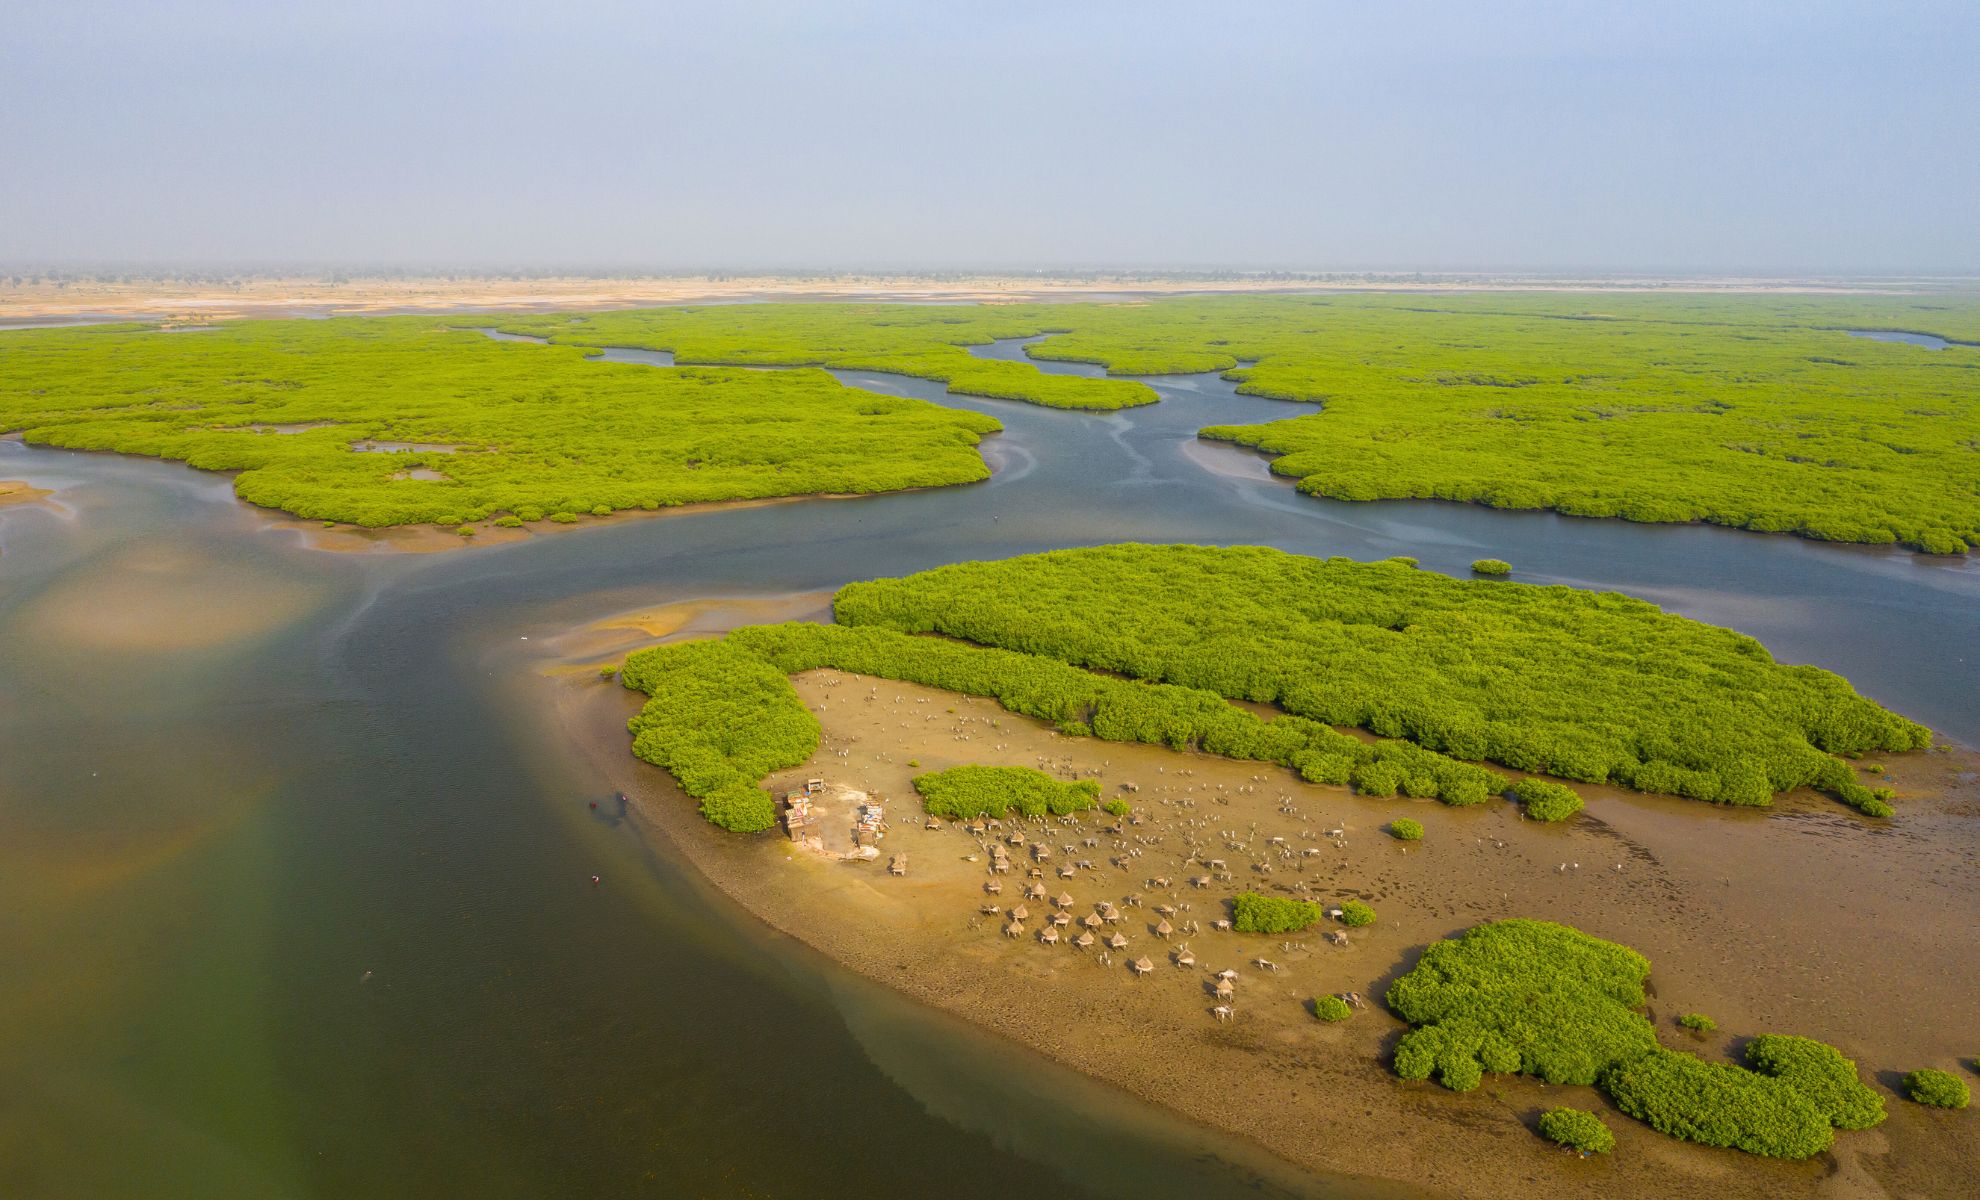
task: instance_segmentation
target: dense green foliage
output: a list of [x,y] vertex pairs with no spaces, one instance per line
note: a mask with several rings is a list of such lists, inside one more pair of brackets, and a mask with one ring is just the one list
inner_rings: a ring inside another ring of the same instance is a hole
[[[1873,815],[1890,811],[1835,755],[1923,747],[1930,732],[1861,698],[1843,679],[1814,667],[1780,665],[1752,638],[1680,617],[1620,594],[1441,576],[1396,563],[1307,558],[1260,547],[1118,545],[948,566],[907,577],[848,585],[836,596],[835,613],[843,623],[946,636],[1237,699],[1270,703],[1312,723],[1362,728],[1464,760],[1488,759],[1517,769],[1737,805],[1769,805],[1775,792],[1816,786]],[[1339,750],[1318,746],[1288,760],[1310,780],[1346,782],[1373,794],[1443,795],[1469,804],[1476,776],[1441,777],[1406,760],[1353,777]]]
[[[1923,328],[1971,339],[1980,322],[1980,303],[1936,298],[1704,298],[1614,295],[1211,297],[1124,304],[982,305],[761,304],[528,316],[234,322],[189,338],[133,326],[0,332],[0,426],[52,444],[150,454],[243,473],[241,494],[257,503],[372,525],[479,518],[498,513],[572,514],[724,498],[886,490],[982,477],[972,437],[995,427],[984,418],[843,390],[816,373],[596,366],[579,375],[573,350],[488,341],[458,327],[485,322],[579,347],[622,345],[672,350],[681,364],[817,365],[894,372],[947,382],[949,391],[1100,411],[1155,401],[1141,382],[1043,374],[1027,363],[985,360],[963,346],[1051,331],[1031,357],[1105,364],[1111,374],[1223,370],[1248,393],[1316,404],[1318,411],[1260,425],[1211,427],[1202,436],[1262,448],[1307,492],[1343,499],[1436,498],[1645,521],[1696,521],[1952,553],[1980,540],[1978,347],[1931,351],[1849,337],[1843,328]],[[363,439],[453,444],[472,453],[351,456],[349,443]],[[247,426],[323,422],[336,426],[251,437]],[[392,477],[413,467],[443,472],[446,480]]]
[[1934,1069],[1922,1069],[1907,1073],[1902,1081],[1905,1092],[1914,1101],[1926,1105],[1951,1109],[1965,1109],[1970,1101],[1970,1090],[1964,1081],[1948,1072]]
[[1044,374],[1028,364],[979,358],[962,347],[1045,332],[1087,306],[993,306],[788,303],[667,308],[601,313],[503,317],[500,329],[582,346],[623,346],[672,351],[678,364],[813,366],[895,373],[944,382],[949,392],[1021,401],[1065,409],[1113,410],[1157,402],[1158,395],[1144,383]]
[[1471,569],[1478,574],[1493,576],[1502,576],[1509,575],[1512,569],[1511,564],[1503,560],[1490,558],[1483,558],[1474,561],[1471,565]]
[[[726,670],[751,659],[762,672],[785,675],[827,667],[994,698],[1008,710],[1052,722],[1068,733],[1288,765],[1313,782],[1345,783],[1374,796],[1404,794],[1472,805],[1505,788],[1505,777],[1451,757],[1460,754],[1732,803],[1768,804],[1772,789],[1810,781],[1872,812],[1878,802],[1844,764],[1821,751],[1926,744],[1930,733],[1861,699],[1839,678],[1813,668],[1778,667],[1754,641],[1613,594],[1453,580],[1392,563],[1321,561],[1255,548],[1117,546],[937,569],[904,579],[849,585],[835,600],[841,626],[797,623],[734,630],[719,658],[675,646],[640,652],[627,664],[684,656]],[[759,693],[767,710],[757,746],[746,724],[711,740],[684,712],[655,726],[637,752],[664,767],[675,735],[694,741],[696,763],[722,757],[735,780],[756,781],[792,752],[786,730],[816,727],[789,689]],[[1561,785],[1527,780],[1515,794],[1579,805]],[[1365,741],[1332,728],[1331,720],[1413,740]],[[1267,721],[1229,700],[1276,701],[1287,713]],[[626,685],[641,689],[647,670],[628,670]]]
[[1352,1015],[1352,1008],[1338,996],[1330,995],[1315,999],[1315,1014],[1320,1020],[1332,1023],[1347,1019]]
[[701,814],[720,827],[742,833],[770,828],[776,821],[772,800],[757,784],[770,772],[802,764],[817,748],[820,730],[817,720],[802,704],[785,675],[761,659],[721,640],[672,645],[630,655],[620,672],[624,686],[647,693],[651,697],[629,724],[635,754],[669,771],[688,794],[701,800]]
[[1223,370],[1248,393],[1319,405],[1316,412],[1261,425],[1211,427],[1201,434],[1277,454],[1274,471],[1299,479],[1301,491],[1344,500],[1440,499],[1652,522],[1705,522],[1842,541],[1901,544],[1948,554],[1980,541],[1979,346],[1932,351],[1850,337],[1845,328],[1909,328],[1974,337],[1980,304],[1968,298],[1803,298],[1476,294],[1205,298],[1053,315],[1069,332],[1032,347],[1032,357],[1098,362],[1115,371]]
[[1633,951],[1556,924],[1523,919],[1484,924],[1428,947],[1417,966],[1390,986],[1389,1007],[1414,1026],[1396,1046],[1396,1072],[1410,1079],[1436,1078],[1460,1092],[1477,1087],[1484,1071],[1528,1073],[1556,1084],[1599,1085],[1627,1113],[1674,1137],[1779,1157],[1804,1158],[1829,1148],[1836,1128],[1865,1128],[1883,1119],[1882,1101],[1857,1078],[1855,1065],[1830,1046],[1804,1038],[1769,1035],[1756,1039],[1747,1052],[1751,1069],[1711,1062],[1660,1046],[1642,1009],[1650,964]]
[[1376,914],[1372,906],[1358,900],[1347,900],[1340,905],[1341,914],[1339,919],[1343,925],[1353,928],[1365,927],[1375,922]]
[[1424,829],[1420,822],[1407,818],[1399,818],[1390,823],[1389,832],[1398,840],[1409,842],[1419,841],[1423,837]]
[[[19,430],[30,443],[173,458],[203,469],[240,471],[235,486],[243,500],[303,516],[382,526],[429,522],[452,526],[505,513],[526,521],[734,499],[883,491],[964,483],[989,477],[976,444],[1000,424],[987,416],[844,387],[823,371],[672,370],[585,361],[581,350],[499,341],[419,317],[235,322],[190,337],[130,326],[0,332],[0,432]],[[359,452],[380,442],[413,446],[400,452]]]
[[1091,780],[1065,782],[1029,767],[965,765],[916,776],[912,781],[928,813],[936,816],[964,819],[982,816],[1002,818],[1014,813],[1027,817],[1068,814],[1094,808],[1098,802],[1099,784]]
[[[579,366],[572,349],[490,342],[458,327],[485,322],[579,347],[622,345],[672,350],[681,364],[818,365],[902,373],[946,382],[949,391],[1100,411],[1155,401],[1141,382],[1042,374],[1028,363],[979,359],[963,346],[1052,331],[1031,357],[1105,364],[1111,374],[1225,370],[1248,393],[1316,404],[1318,411],[1260,425],[1211,427],[1202,436],[1259,447],[1308,492],[1342,499],[1437,498],[1645,521],[1698,521],[1951,553],[1980,540],[1979,347],[1932,351],[1853,338],[1840,330],[1915,328],[1974,338],[1980,303],[1942,298],[1715,298],[1610,295],[1210,297],[1125,304],[1013,305],[760,304],[528,316],[234,322],[189,338],[133,326],[0,332],[0,426],[51,444],[149,454],[242,472],[242,497],[295,512],[382,525],[501,514],[572,514],[728,498],[885,490],[982,478],[972,437],[995,427],[984,418],[848,391],[815,373]],[[356,440],[448,443],[473,453],[352,456]],[[250,435],[249,425],[337,423],[292,434]],[[406,468],[441,471],[447,479],[393,478]]]
[[1543,1113],[1539,1120],[1539,1130],[1542,1135],[1555,1142],[1586,1154],[1608,1153],[1614,1149],[1615,1141],[1613,1134],[1596,1114],[1567,1107],[1559,1107]]
[[1710,1033],[1717,1029],[1716,1022],[1707,1015],[1693,1012],[1682,1015],[1677,1020],[1677,1024],[1686,1029],[1700,1033]]
[[1859,1080],[1856,1064],[1827,1043],[1792,1035],[1767,1034],[1755,1038],[1746,1048],[1746,1060],[1756,1070],[1791,1084],[1818,1107],[1830,1124],[1841,1129],[1868,1129],[1882,1122],[1886,1115],[1882,1098]]
[[1604,1080],[1604,1088],[1622,1111],[1669,1135],[1696,1142],[1779,1158],[1800,1159],[1825,1151],[1833,1142],[1835,1126],[1825,1112],[1821,1098],[1805,1091],[1794,1081],[1662,1048],[1616,1068]]
[[1644,1002],[1643,984],[1649,974],[1649,962],[1633,951],[1548,922],[1509,920],[1477,926],[1459,937],[1431,944],[1415,967],[1391,986],[1386,999],[1392,1010],[1415,1026],[1396,1047],[1395,1069],[1406,1078],[1427,1078],[1434,1072],[1445,1085],[1461,1091],[1477,1086],[1483,1070],[1532,1073],[1551,1083],[1591,1085],[1609,1066],[1650,1052],[1657,1044],[1647,1021],[1636,1011]]
[[1233,904],[1233,926],[1238,932],[1275,934],[1303,930],[1318,922],[1323,916],[1319,905],[1311,901],[1292,898],[1272,897],[1246,891],[1235,897]]
[[1518,781],[1512,788],[1512,797],[1523,805],[1527,816],[1535,820],[1551,823],[1565,820],[1583,810],[1584,802],[1579,794],[1567,786],[1548,780],[1529,778]]

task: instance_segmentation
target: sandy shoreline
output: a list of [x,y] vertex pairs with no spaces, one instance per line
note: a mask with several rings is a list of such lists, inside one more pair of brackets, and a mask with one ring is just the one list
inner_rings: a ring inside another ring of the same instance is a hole
[[[1894,1074],[1923,1065],[1964,1071],[1980,1011],[1970,965],[1980,953],[1980,761],[1964,750],[1889,757],[1901,819],[1879,827],[1818,796],[1786,796],[1771,814],[1720,810],[1690,802],[1594,790],[1588,816],[1564,829],[1532,825],[1503,803],[1469,811],[1306,784],[1276,767],[1061,736],[984,700],[824,671],[798,677],[799,692],[824,722],[825,742],[812,762],[770,780],[774,788],[815,775],[885,795],[892,829],[879,864],[845,865],[795,851],[777,834],[740,839],[709,827],[663,773],[630,757],[622,724],[639,699],[579,668],[687,628],[674,620],[575,634],[551,650],[567,657],[553,686],[562,726],[613,785],[635,797],[643,822],[745,909],[863,975],[981,1025],[1095,1077],[1313,1169],[1402,1181],[1442,1195],[1695,1196],[1963,1196],[1980,1131],[1958,1115],[1927,1111],[1891,1093]],[[1338,1026],[1311,1017],[1312,996],[1350,990],[1375,999],[1426,943],[1485,919],[1512,915],[1557,919],[1636,947],[1653,961],[1651,1014],[1665,1043],[1720,1057],[1757,1032],[1797,1032],[1837,1043],[1885,1095],[1891,1119],[1876,1130],[1840,1135],[1834,1152],[1797,1165],[1678,1143],[1612,1110],[1596,1091],[1497,1077],[1467,1096],[1393,1077],[1386,1053],[1403,1026],[1375,1004]],[[960,829],[924,830],[908,778],[924,771],[969,761],[1038,765],[1137,783],[1139,856],[1126,871],[1107,865],[1122,849],[1083,847],[1098,821],[1045,834],[1097,865],[1042,884],[1075,897],[1074,915],[1138,892],[1145,900],[1124,925],[1131,947],[1104,968],[1089,954],[1036,940],[1051,903],[1033,903],[1025,937],[1006,939],[981,905],[1021,901],[1022,868],[989,898],[978,844]],[[1316,899],[1366,898],[1382,916],[1343,948],[1323,943],[1319,927],[1292,940],[1213,932],[1225,898],[1247,886],[1290,884],[1297,877]],[[1603,1112],[1621,1143],[1609,1160],[1583,1162],[1549,1147],[1530,1130],[1539,1112],[1562,1103]],[[1233,879],[1201,890],[1189,886],[1188,838],[1230,860]],[[1260,876],[1247,869],[1267,835],[1319,850]],[[1238,969],[1237,1020],[1214,1021],[1207,971]],[[806,615],[822,598],[808,595],[725,615],[747,621]],[[1160,940],[1149,931],[1159,902],[1203,931]],[[1429,830],[1422,844],[1404,848],[1380,829],[1406,813]],[[1700,1042],[1672,1024],[1688,1010],[1712,1014],[1723,1032]],[[692,604],[696,632],[715,632],[726,616]],[[1124,962],[1144,953],[1158,964],[1148,979],[1133,979]],[[910,875],[888,877],[885,859],[906,852]],[[1172,964],[1183,941],[1199,959],[1193,972]],[[1344,846],[1316,834],[1345,827]]]
[[462,311],[512,312],[764,300],[857,301],[927,303],[1117,300],[1180,294],[1339,291],[1583,291],[1742,294],[1886,294],[1938,290],[1972,281],[1901,278],[1875,279],[1657,276],[1595,277],[1450,273],[1175,274],[1120,272],[1070,276],[862,274],[661,275],[629,278],[559,277],[475,277],[245,275],[221,280],[53,278],[0,282],[0,324],[113,320],[160,320],[186,325],[243,317],[323,316]]

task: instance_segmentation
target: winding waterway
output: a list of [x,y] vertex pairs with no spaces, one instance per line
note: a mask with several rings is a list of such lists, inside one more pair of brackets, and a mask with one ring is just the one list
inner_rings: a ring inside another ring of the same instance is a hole
[[[1459,573],[1481,555],[1513,561],[1521,579],[1620,589],[1760,637],[1781,658],[1843,671],[1866,693],[1963,741],[1980,742],[1980,569],[1969,563],[1699,527],[1642,526],[1434,503],[1343,504],[1301,497],[1251,452],[1196,441],[1200,426],[1274,419],[1306,408],[1242,395],[1214,376],[1153,378],[1162,404],[1104,415],[945,395],[938,383],[835,371],[848,384],[991,412],[1006,428],[983,445],[996,473],[982,485],[910,494],[685,513],[443,555],[341,555],[316,551],[232,499],[229,480],[170,464],[0,444],[0,476],[55,489],[53,503],[0,510],[0,819],[9,853],[0,881],[0,1113],[0,1194],[12,1196],[1092,1196],[1385,1195],[1371,1184],[1314,1178],[1126,1099],[852,976],[741,914],[614,811],[607,789],[531,708],[526,644],[616,611],[674,600],[812,592],[952,561],[1122,540],[1264,543],[1307,554],[1414,555],[1429,569]],[[667,356],[615,349],[600,370],[646,369]],[[980,350],[1021,359],[1021,342]]]

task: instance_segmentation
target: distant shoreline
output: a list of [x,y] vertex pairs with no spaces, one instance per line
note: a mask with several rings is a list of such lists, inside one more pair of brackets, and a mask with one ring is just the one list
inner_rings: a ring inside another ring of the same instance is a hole
[[196,322],[232,319],[486,311],[491,313],[765,301],[862,301],[908,303],[1117,301],[1185,294],[1247,294],[1390,291],[1411,293],[1463,291],[1730,294],[1892,295],[1980,289],[1980,279],[1904,277],[1625,276],[1467,273],[1209,274],[1121,273],[1055,277],[1034,275],[926,276],[890,273],[809,275],[482,278],[243,275],[209,281],[125,277],[123,281],[18,275],[0,279],[0,327],[124,320]]

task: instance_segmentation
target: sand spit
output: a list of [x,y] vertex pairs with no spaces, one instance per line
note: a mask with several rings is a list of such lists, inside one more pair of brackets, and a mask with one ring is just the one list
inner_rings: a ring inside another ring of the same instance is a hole
[[48,489],[38,488],[24,481],[0,480],[0,507],[38,502],[53,493]]
[[[1428,802],[1363,798],[1254,763],[1067,737],[987,701],[830,671],[794,681],[826,729],[819,755],[768,783],[780,791],[817,776],[885,798],[890,827],[877,862],[852,866],[794,850],[778,833],[742,839],[708,827],[664,774],[629,757],[622,725],[639,698],[571,673],[558,686],[561,718],[656,832],[748,910],[869,977],[978,1023],[1108,1082],[1315,1169],[1392,1179],[1462,1196],[1843,1197],[1968,1195],[1980,1125],[1896,1098],[1893,1074],[1922,1064],[1964,1070],[1980,1011],[1971,965],[1980,951],[1980,761],[1962,751],[1890,758],[1901,818],[1881,827],[1816,796],[1788,796],[1771,815],[1593,789],[1588,815],[1559,828],[1528,823],[1507,803],[1456,811]],[[1654,962],[1652,1016],[1665,1043],[1722,1056],[1757,1032],[1796,1032],[1836,1042],[1886,1094],[1891,1120],[1876,1130],[1841,1135],[1833,1153],[1799,1165],[1678,1143],[1612,1110],[1596,1091],[1494,1076],[1467,1096],[1395,1078],[1385,1063],[1401,1027],[1378,1000],[1426,943],[1482,920],[1515,915],[1556,919],[1639,948]],[[1013,871],[992,877],[987,842],[954,825],[927,829],[908,781],[916,772],[971,762],[1018,764],[1099,779],[1142,817],[1114,835],[1093,815],[1072,825],[1007,823]],[[1236,890],[1299,889],[1316,901],[1367,900],[1381,919],[1333,945],[1326,924],[1292,938],[1246,936],[1214,928]],[[1583,1161],[1543,1143],[1531,1130],[1541,1110],[1561,1103],[1603,1112],[1621,1143],[1609,1159]],[[1094,932],[1128,939],[1109,957],[1068,944],[1104,900],[1123,914]],[[1310,1015],[1313,997],[1346,991],[1368,1001],[1349,1021],[1327,1026]],[[1684,1011],[1712,1014],[1722,1033],[1700,1040],[1673,1025]],[[1425,824],[1424,841],[1407,847],[1383,832],[1401,814]],[[1232,998],[1219,1001],[1213,972],[1236,971]],[[1013,903],[1027,906],[1022,933],[1006,936]],[[902,852],[911,866],[903,878],[886,868]],[[1062,892],[1069,923],[1051,925]],[[1050,855],[1028,879],[1040,843]]]

